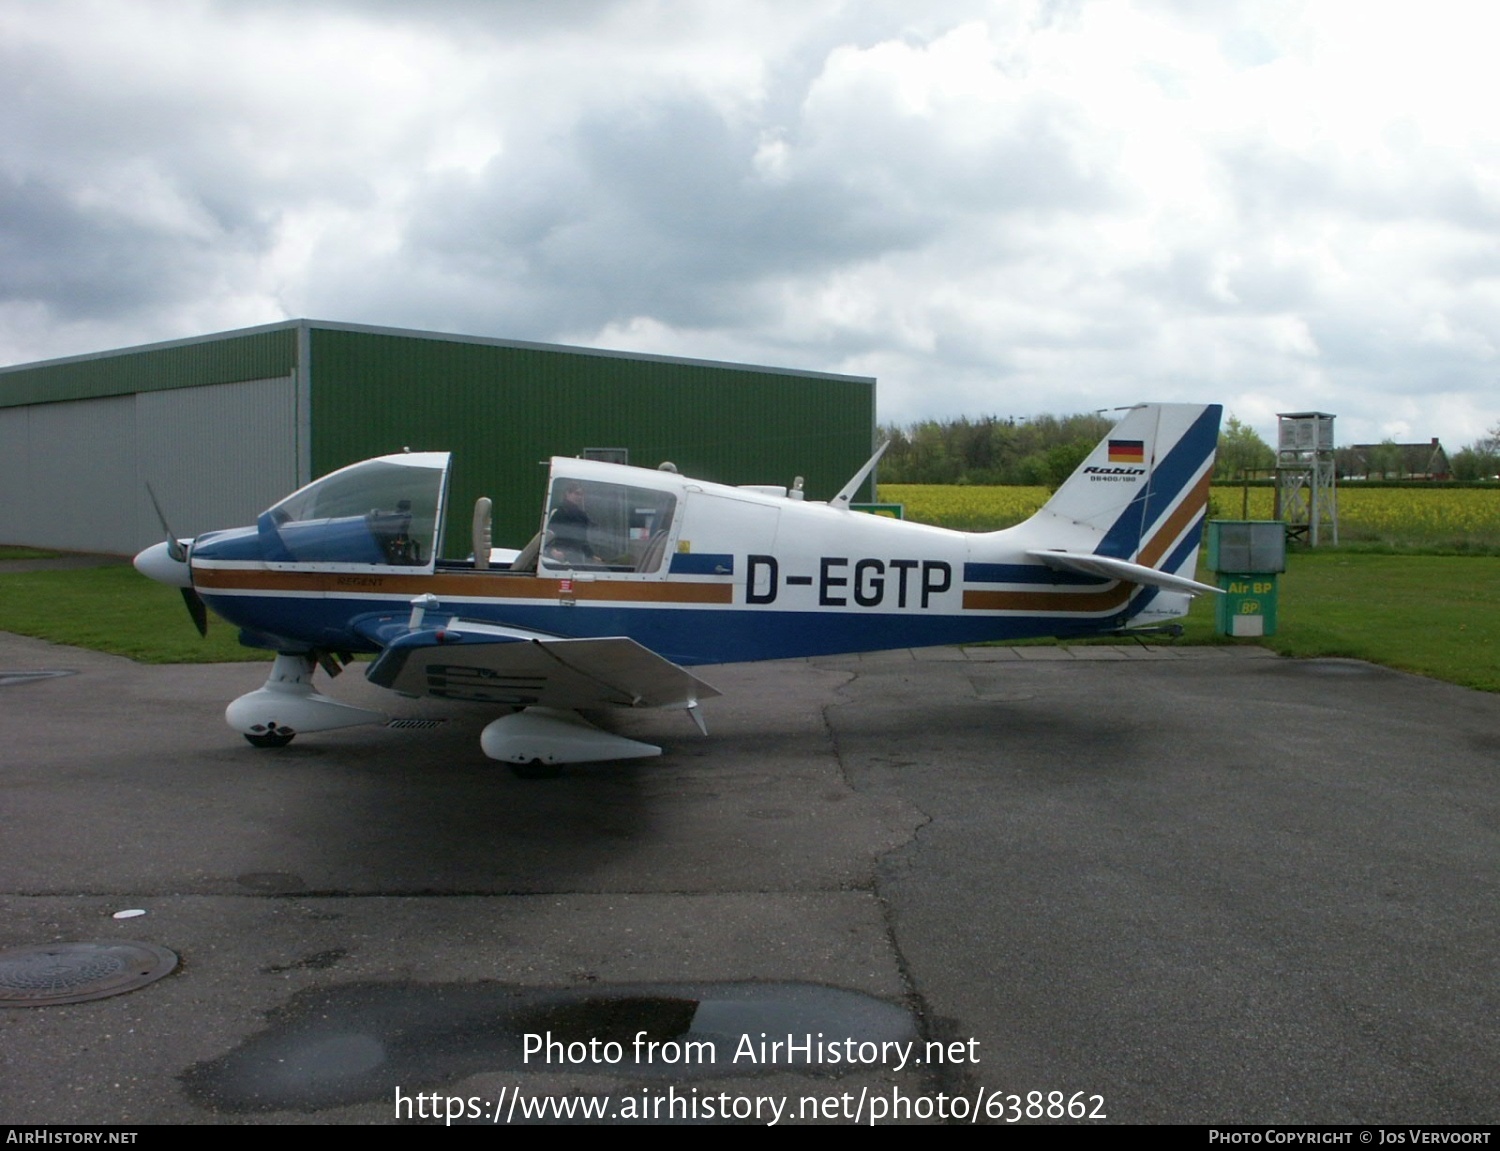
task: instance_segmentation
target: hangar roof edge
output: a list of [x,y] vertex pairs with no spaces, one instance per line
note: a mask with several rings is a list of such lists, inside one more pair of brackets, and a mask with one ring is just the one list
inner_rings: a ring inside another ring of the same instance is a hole
[[116,356],[152,352],[271,332],[315,329],[479,345],[649,362],[696,366],[820,379],[876,384],[876,377],[726,361],[479,336],[465,334],[299,318],[244,328],[12,365],[0,365],[0,376],[31,370],[106,359]]

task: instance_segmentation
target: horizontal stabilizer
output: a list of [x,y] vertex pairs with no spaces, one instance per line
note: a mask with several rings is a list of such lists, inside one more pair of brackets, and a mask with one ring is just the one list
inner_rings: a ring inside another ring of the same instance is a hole
[[1184,577],[1175,575],[1139,564],[1094,554],[1032,549],[1027,552],[1028,557],[1039,561],[1054,569],[1104,577],[1111,579],[1195,595],[1208,593],[1223,594],[1221,589]]

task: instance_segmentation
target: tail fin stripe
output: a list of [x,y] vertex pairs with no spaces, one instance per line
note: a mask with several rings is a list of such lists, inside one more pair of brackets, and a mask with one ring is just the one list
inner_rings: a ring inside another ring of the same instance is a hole
[[1144,486],[1135,496],[1100,541],[1095,550],[1099,554],[1115,558],[1128,559],[1134,553],[1141,534],[1145,509],[1150,493]]
[[[1187,534],[1173,551],[1165,563],[1161,565],[1161,570],[1171,573],[1178,573],[1199,546],[1207,514],[1206,508],[1199,508],[1199,513],[1196,520]],[[1188,578],[1195,578],[1195,573],[1189,571]]]
[[1097,554],[1114,558],[1128,559],[1137,551],[1144,531],[1172,505],[1216,448],[1221,407],[1211,404],[1206,408],[1157,465],[1148,478],[1149,486],[1135,497],[1106,533],[1095,549]]
[[[1193,524],[1195,519],[1200,519],[1206,503],[1211,476],[1206,471],[1172,513],[1141,549],[1137,562],[1147,566],[1156,567],[1159,559],[1182,535],[1183,530]],[[1189,532],[1187,539],[1196,546],[1199,531]]]
[[1216,451],[1221,409],[1217,404],[1207,407],[1174,447],[1152,477],[1152,491],[1145,521],[1147,527],[1158,519],[1175,499],[1176,493],[1188,483],[1204,464]]

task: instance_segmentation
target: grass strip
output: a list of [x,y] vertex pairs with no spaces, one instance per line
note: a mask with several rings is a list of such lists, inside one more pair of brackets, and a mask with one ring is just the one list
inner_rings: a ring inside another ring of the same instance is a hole
[[211,663],[271,659],[273,654],[239,645],[238,629],[210,614],[208,639],[199,637],[177,589],[152,582],[127,564],[84,569],[0,574],[0,630],[120,655],[146,663]]
[[[1294,553],[1280,582],[1278,635],[1257,641],[1233,640],[1214,634],[1214,604],[1209,596],[1195,600],[1181,643],[1259,643],[1287,656],[1357,658],[1487,691],[1500,691],[1500,559],[1489,557],[1391,555],[1332,551]],[[78,570],[0,574],[0,629],[117,654],[148,663],[218,662],[268,659],[268,653],[239,646],[235,628],[211,616],[208,640],[198,638],[176,590],[151,582],[126,565]],[[1075,642],[1135,642],[1117,639]]]

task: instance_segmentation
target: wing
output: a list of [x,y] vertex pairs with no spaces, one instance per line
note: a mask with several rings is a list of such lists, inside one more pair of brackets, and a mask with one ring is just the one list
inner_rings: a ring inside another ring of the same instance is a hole
[[363,632],[385,648],[366,673],[370,681],[400,693],[523,707],[539,706],[569,709],[608,706],[687,708],[721,693],[680,667],[627,637],[565,638],[454,617],[438,628],[410,629],[391,620],[375,621]]

